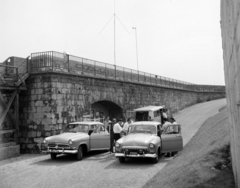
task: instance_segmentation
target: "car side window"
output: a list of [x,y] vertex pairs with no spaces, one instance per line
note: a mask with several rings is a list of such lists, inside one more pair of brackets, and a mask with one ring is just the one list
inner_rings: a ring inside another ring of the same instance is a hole
[[103,125],[96,125],[96,127],[94,131],[94,133],[105,133],[105,126]]
[[95,125],[90,125],[90,130],[92,130],[94,134],[96,131],[96,125],[94,124]]
[[165,132],[162,133],[164,134],[170,134],[172,131],[172,126],[170,124],[165,131]]
[[105,133],[105,126],[104,125],[100,125],[99,128],[99,133]]
[[173,125],[169,125],[165,131],[165,132],[162,133],[165,134],[180,134],[181,130],[180,129],[180,125],[176,124],[176,126],[174,123]]
[[172,127],[172,133],[175,134],[181,134],[181,128],[180,124],[173,124]]
[[160,115],[160,110],[156,110],[158,111],[154,111],[154,117],[159,117]]

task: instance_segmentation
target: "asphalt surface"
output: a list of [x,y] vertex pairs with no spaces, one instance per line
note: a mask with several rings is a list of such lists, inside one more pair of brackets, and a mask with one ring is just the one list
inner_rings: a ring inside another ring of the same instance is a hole
[[[137,188],[141,187],[150,180],[160,171],[164,172],[164,166],[170,161],[175,159],[172,157],[162,157],[157,164],[152,164],[151,160],[143,159],[135,159],[127,160],[125,164],[120,164],[113,154],[106,152],[91,152],[81,161],[76,161],[75,156],[69,155],[58,156],[56,160],[51,160],[49,155],[33,154],[28,154],[6,160],[0,161],[0,188],[63,188],[70,188],[74,187],[81,188],[88,188],[126,187]],[[219,99],[221,100],[210,101],[192,106],[181,111],[174,115],[176,121],[182,125],[182,133],[184,146],[188,142],[206,120],[210,117],[218,113],[218,111],[222,106],[226,105],[226,99]]]

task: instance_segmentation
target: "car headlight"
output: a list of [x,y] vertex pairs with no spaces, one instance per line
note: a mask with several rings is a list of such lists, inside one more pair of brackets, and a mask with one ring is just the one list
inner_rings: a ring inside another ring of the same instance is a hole
[[73,141],[71,139],[67,142],[71,145],[73,144]]
[[120,145],[117,141],[115,144],[115,147],[120,147]]
[[150,143],[149,146],[150,148],[154,148],[156,146],[154,144]]
[[45,144],[47,143],[47,139],[45,138],[43,141],[44,145]]

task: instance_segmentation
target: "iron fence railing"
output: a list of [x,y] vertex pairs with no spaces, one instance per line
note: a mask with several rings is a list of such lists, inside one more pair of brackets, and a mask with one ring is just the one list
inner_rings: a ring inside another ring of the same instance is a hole
[[44,52],[34,53],[31,54],[30,73],[46,72],[47,71],[69,73],[79,75],[91,76],[101,78],[113,79],[118,80],[146,84],[178,89],[194,91],[207,92],[225,92],[225,86],[201,85],[194,84],[173,79],[165,77],[131,69],[101,62],[79,57],[53,51]]
[[20,83],[24,82],[23,77],[23,76],[29,72],[29,57],[31,56],[29,56],[21,62],[18,66],[14,66],[12,60],[11,62],[11,57],[6,60],[1,64],[0,65],[0,76],[3,82],[4,82],[4,76],[12,76],[10,77],[14,80],[11,81],[20,81]]

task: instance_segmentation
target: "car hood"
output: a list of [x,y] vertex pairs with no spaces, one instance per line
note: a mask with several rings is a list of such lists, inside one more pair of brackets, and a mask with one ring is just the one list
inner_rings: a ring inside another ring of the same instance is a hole
[[130,134],[126,136],[121,138],[118,142],[123,146],[148,146],[149,144],[150,143],[154,141],[156,136],[155,135],[140,133],[136,133],[134,134]]
[[71,138],[72,140],[79,139],[88,139],[89,137],[89,135],[85,133],[62,133],[62,134],[49,137],[46,138],[48,142],[61,143],[68,143],[68,142]]

